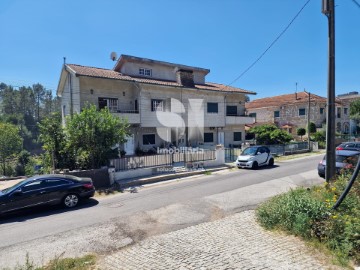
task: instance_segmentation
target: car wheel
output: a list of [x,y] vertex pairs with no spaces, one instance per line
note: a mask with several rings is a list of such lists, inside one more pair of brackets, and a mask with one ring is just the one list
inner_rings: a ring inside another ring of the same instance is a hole
[[63,205],[67,208],[72,208],[78,205],[79,201],[79,196],[75,194],[69,194],[65,196],[63,200]]
[[258,164],[255,160],[255,162],[253,162],[252,167],[252,169],[258,169]]
[[268,163],[269,166],[273,166],[274,164],[274,160],[275,159],[271,158]]

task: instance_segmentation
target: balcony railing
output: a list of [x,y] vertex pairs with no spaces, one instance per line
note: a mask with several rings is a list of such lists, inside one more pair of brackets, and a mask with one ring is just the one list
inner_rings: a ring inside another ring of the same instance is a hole
[[134,108],[136,107],[132,104],[124,104],[118,103],[116,104],[111,104],[109,108],[110,112],[115,113],[131,113],[136,114],[134,113],[139,113],[139,110]]
[[248,116],[244,115],[232,115],[227,114],[226,117],[226,125],[237,125],[248,124],[252,124],[255,122],[255,118],[253,117]]

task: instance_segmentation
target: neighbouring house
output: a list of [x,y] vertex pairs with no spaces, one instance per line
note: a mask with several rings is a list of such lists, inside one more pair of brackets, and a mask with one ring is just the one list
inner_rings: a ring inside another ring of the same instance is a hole
[[[121,55],[117,61],[113,69],[106,69],[65,63],[62,69],[58,86],[57,94],[61,99],[62,117],[65,122],[65,116],[80,112],[87,103],[94,104],[100,109],[107,107],[115,116],[127,118],[131,126],[131,135],[122,147],[128,156],[134,154],[136,149],[148,150],[159,147],[163,147],[171,143],[179,147],[186,146],[209,148],[221,143],[226,146],[239,145],[245,141],[245,124],[250,124],[254,122],[254,118],[245,115],[245,102],[248,95],[257,93],[238,88],[227,86],[222,84],[206,82],[205,77],[210,71],[209,69],[194,67],[126,55]],[[194,131],[194,126],[203,126],[201,133]]]
[[[323,128],[323,125],[326,124],[326,109],[327,99],[323,97],[305,91],[288,94],[258,99],[252,101],[245,104],[247,115],[254,117],[257,125],[263,123],[265,124],[272,123],[296,137],[298,128],[305,128],[307,131],[308,119],[308,114],[310,111],[310,122],[314,123],[317,128]],[[349,104],[337,99],[336,102],[336,122],[337,132],[344,134],[348,134],[350,125],[349,114]]]
[[[343,115],[349,117],[350,113],[350,106],[351,102],[360,98],[359,92],[355,91],[353,91],[351,92],[337,95],[337,99],[341,101],[343,105]],[[359,133],[358,122],[358,121],[350,119],[347,122],[345,119],[345,123],[349,122],[349,132],[347,132],[351,135]],[[341,124],[337,125],[337,130],[339,130],[340,126],[340,125]],[[338,111],[337,111],[336,113],[342,113]]]

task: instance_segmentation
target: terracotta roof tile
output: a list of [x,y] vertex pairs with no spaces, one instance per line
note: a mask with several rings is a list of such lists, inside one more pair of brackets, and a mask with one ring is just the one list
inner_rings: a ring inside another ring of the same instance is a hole
[[[252,101],[245,104],[246,109],[252,109],[270,107],[276,107],[289,104],[302,103],[308,103],[309,93],[304,91],[305,92],[301,92],[290,94],[276,96],[265,98],[257,99]],[[310,93],[310,100],[313,101],[321,102],[326,103],[326,98]]]
[[[84,66],[73,64],[67,64],[68,67],[74,71],[77,75],[84,76],[113,79],[129,81],[134,81],[142,83],[161,85],[177,87],[184,87],[175,81],[171,81],[165,80],[148,78],[133,76],[126,75],[119,72],[113,70],[93,67]],[[204,84],[195,84],[195,89],[208,90],[213,91],[234,92],[248,94],[257,94],[254,92],[238,88],[227,86],[222,84],[212,83],[209,82]]]

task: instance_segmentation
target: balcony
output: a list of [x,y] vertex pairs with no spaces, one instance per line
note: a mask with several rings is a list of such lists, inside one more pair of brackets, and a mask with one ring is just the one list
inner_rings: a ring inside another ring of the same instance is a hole
[[225,122],[226,120],[226,125],[239,125],[252,124],[255,122],[255,118],[253,117],[243,115],[239,115],[227,114],[226,117]]
[[140,117],[139,110],[135,109],[134,110],[134,106],[130,104],[129,105],[125,104],[120,104],[118,103],[113,106],[110,106],[110,112],[119,117],[123,118],[127,118],[129,124],[140,124]]
[[127,118],[129,124],[140,124],[140,115],[138,111],[130,111],[124,110],[126,111],[117,110],[119,111],[112,111],[113,114],[119,117],[123,118]]

